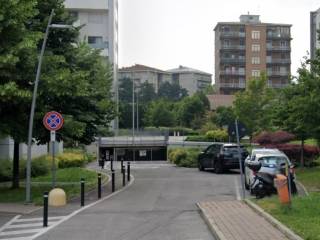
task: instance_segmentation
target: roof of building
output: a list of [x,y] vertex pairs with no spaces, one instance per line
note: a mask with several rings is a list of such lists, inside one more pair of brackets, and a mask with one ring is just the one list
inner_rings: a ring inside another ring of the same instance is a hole
[[229,107],[233,106],[233,103],[235,99],[235,96],[233,95],[226,95],[216,94],[214,95],[207,95],[207,97],[210,103],[210,109],[212,110],[216,110],[219,106]]
[[151,67],[139,64],[135,64],[135,65],[128,67],[124,67],[119,69],[119,72],[129,72],[136,71],[134,72],[140,71],[138,72],[148,71],[157,72],[166,73],[165,71]]
[[212,76],[212,74],[205,72],[195,69],[180,65],[178,68],[167,70],[167,72],[174,73],[196,73],[201,74],[208,75]]

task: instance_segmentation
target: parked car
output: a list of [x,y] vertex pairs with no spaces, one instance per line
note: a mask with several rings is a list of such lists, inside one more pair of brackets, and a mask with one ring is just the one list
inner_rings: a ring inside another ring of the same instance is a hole
[[[248,164],[256,162],[261,162],[261,167],[258,173],[266,173],[274,176],[277,174],[286,174],[287,168],[292,170],[293,166],[289,159],[284,153],[277,149],[267,149],[261,148],[263,149],[253,149],[251,155],[246,158],[245,163],[245,185],[246,189],[251,190],[250,187],[251,187],[256,173],[248,167]],[[292,192],[294,193],[296,192],[296,188],[294,180],[294,173],[292,173],[291,183],[292,187]]]
[[[200,171],[207,169],[214,169],[215,173],[221,173],[227,169],[239,169],[239,162],[238,145],[229,143],[214,143],[208,147],[205,151],[201,152],[198,157],[198,166]],[[241,160],[244,167],[244,161],[248,154],[247,150],[241,145],[240,148]]]

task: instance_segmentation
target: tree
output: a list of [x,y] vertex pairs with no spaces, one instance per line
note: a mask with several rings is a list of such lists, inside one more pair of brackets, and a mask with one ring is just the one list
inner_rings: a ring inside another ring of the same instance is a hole
[[145,121],[148,126],[163,127],[170,127],[175,125],[175,121],[173,111],[173,104],[163,99],[159,99],[161,100],[154,101],[152,102],[147,110],[145,117]]
[[202,123],[203,125],[205,115],[206,113],[209,109],[210,108],[208,99],[206,97],[203,93],[199,92],[200,93],[197,93],[192,96],[187,97],[180,101],[177,105],[177,118],[181,126],[190,127],[197,129],[201,128]]
[[158,91],[158,96],[161,98],[165,98],[169,100],[176,101],[177,101],[184,98],[184,97],[188,96],[187,90],[181,87],[179,84],[175,83],[172,84],[168,82],[165,82],[161,84]]
[[224,126],[228,126],[230,124],[234,124],[235,120],[235,115],[233,110],[232,107],[229,107],[221,106],[217,108],[215,113],[213,117],[213,122],[219,126],[220,128]]
[[250,136],[254,133],[272,128],[271,121],[272,117],[272,113],[275,105],[277,104],[275,92],[270,88],[269,89],[266,83],[267,81],[265,74],[262,74],[260,78],[256,79],[253,79],[249,81],[247,89],[243,92],[238,93],[234,102],[234,109],[235,113],[239,120],[245,124],[248,129]]
[[[88,143],[92,141],[102,127],[107,127],[114,115],[114,110],[110,92],[111,84],[111,71],[97,50],[93,50],[84,44],[77,45],[78,29],[51,29],[45,54],[38,94],[37,105],[34,122],[34,136],[38,143],[48,142],[49,135],[42,125],[42,117],[46,111],[55,110],[63,114],[65,121],[65,127],[59,132],[60,139],[78,141],[84,143]],[[54,23],[72,24],[72,20],[65,10],[62,0],[47,0],[38,2],[30,1],[23,1],[23,4],[15,1],[8,1],[0,6],[0,11],[10,15],[5,17],[5,22],[0,21],[0,51],[7,52],[7,57],[2,60],[0,75],[1,82],[0,89],[1,97],[0,101],[1,105],[0,114],[1,120],[0,131],[13,137],[15,142],[14,158],[13,187],[18,187],[19,179],[17,170],[19,162],[18,149],[19,143],[27,140],[28,121],[36,66],[38,62],[38,51],[42,43],[42,39],[51,10],[55,9]],[[1,40],[5,39],[9,44],[10,50]],[[10,37],[12,32],[12,40]]]

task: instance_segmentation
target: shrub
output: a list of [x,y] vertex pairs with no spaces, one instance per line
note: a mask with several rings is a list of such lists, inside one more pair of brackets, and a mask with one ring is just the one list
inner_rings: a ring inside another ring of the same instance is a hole
[[12,177],[12,161],[8,160],[0,160],[0,180],[1,182],[6,181],[10,181]]
[[41,157],[33,159],[31,165],[32,165],[31,172],[31,176],[34,177],[45,175],[49,172],[50,166],[50,161],[48,161],[48,158],[44,157]]
[[58,155],[57,159],[58,161],[58,167],[61,168],[79,167],[83,167],[87,162],[83,154],[77,153],[67,152],[69,153],[65,153]]
[[285,131],[278,131],[274,132],[262,132],[256,136],[254,137],[253,142],[258,143],[262,145],[267,144],[280,144],[289,142],[295,139],[295,135],[292,134]]
[[207,132],[206,134],[206,138],[210,140],[217,141],[217,140],[220,141],[227,141],[228,137],[228,134],[226,130],[220,129],[216,129],[218,130],[212,130]]
[[200,149],[187,149],[177,148],[179,149],[174,149],[169,151],[169,161],[173,163],[180,167],[191,167],[189,168],[197,167],[197,157],[200,151]]
[[[273,148],[277,148],[285,153],[289,158],[289,159],[295,163],[299,163],[301,155],[301,145],[297,144],[268,144],[263,146]],[[305,161],[310,163],[313,160],[318,156],[320,152],[319,148],[315,146],[311,146],[305,145],[304,148],[304,155]]]

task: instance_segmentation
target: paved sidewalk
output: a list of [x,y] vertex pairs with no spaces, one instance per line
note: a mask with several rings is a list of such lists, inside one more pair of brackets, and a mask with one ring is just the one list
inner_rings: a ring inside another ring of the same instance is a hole
[[244,202],[240,201],[213,201],[209,202],[203,202],[198,204],[198,206],[202,212],[203,215],[209,226],[218,239],[223,240],[287,240],[288,238],[261,216],[256,213],[248,206]]

